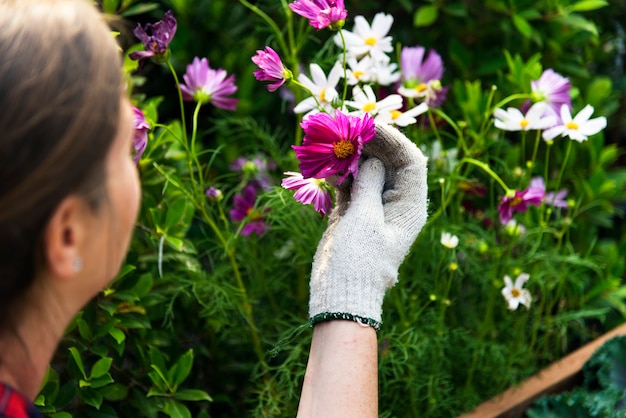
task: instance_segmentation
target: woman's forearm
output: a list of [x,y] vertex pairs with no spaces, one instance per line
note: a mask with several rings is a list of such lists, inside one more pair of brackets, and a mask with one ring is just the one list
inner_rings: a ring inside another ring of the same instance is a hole
[[346,418],[353,417],[365,418],[378,416],[378,376],[377,337],[374,328],[351,321],[336,320],[320,323],[314,326],[313,337],[298,412],[298,418],[325,417],[323,418],[338,417]]

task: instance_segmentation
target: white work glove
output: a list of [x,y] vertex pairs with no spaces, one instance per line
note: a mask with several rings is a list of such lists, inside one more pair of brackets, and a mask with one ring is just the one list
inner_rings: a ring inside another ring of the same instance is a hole
[[376,138],[365,144],[362,155],[364,160],[352,185],[346,180],[338,187],[335,207],[329,217],[328,226],[318,246],[313,263],[310,284],[309,314],[312,324],[328,320],[339,319],[353,320],[379,329],[381,324],[382,304],[385,292],[397,282],[398,270],[414,241],[427,219],[427,160],[416,146],[396,129],[388,125],[376,124]]

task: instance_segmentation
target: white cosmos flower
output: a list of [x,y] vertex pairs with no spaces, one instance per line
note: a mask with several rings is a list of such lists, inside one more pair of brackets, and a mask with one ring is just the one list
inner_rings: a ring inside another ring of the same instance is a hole
[[338,96],[336,88],[340,78],[343,74],[343,69],[340,63],[335,64],[327,77],[321,67],[315,63],[310,64],[310,71],[311,79],[303,74],[299,75],[298,80],[301,84],[308,88],[315,97],[308,97],[296,105],[294,109],[294,113],[305,113],[303,112],[315,113],[319,111],[318,106],[318,102],[325,109],[330,112],[333,110],[332,103]]
[[508,303],[510,310],[516,310],[520,303],[529,308],[532,300],[530,293],[527,289],[523,289],[524,283],[529,279],[529,275],[525,273],[521,273],[516,279],[514,284],[508,274],[504,276],[505,287],[501,290],[502,294]]
[[[371,27],[363,16],[356,16],[354,19],[355,24],[352,32],[344,29],[343,34],[346,44],[346,49],[349,54],[358,58],[368,54],[374,59],[389,59],[385,54],[393,51],[392,41],[392,37],[387,35],[393,22],[393,16],[382,13],[375,14]],[[335,43],[340,47],[343,46],[340,34],[336,34],[334,38]]]
[[377,99],[370,85],[366,85],[362,88],[359,86],[355,86],[353,90],[353,100],[349,101],[346,101],[346,105],[350,108],[356,109],[352,114],[360,116],[367,114],[375,118],[375,122],[380,120],[376,117],[380,114],[387,113],[401,108],[403,99],[400,95],[392,94],[379,101]]
[[378,122],[382,122],[396,125],[401,127],[405,127],[409,125],[417,122],[416,117],[424,113],[428,110],[428,105],[424,102],[404,112],[402,112],[399,110],[382,111],[377,115],[376,120]]
[[459,238],[457,236],[447,232],[442,232],[440,241],[443,246],[449,249],[452,249],[456,248],[459,242]]
[[399,71],[397,71],[398,67],[397,63],[392,63],[388,61],[379,61],[374,62],[374,77],[373,81],[381,86],[388,86],[396,82],[400,79],[401,75]]
[[543,116],[548,108],[548,105],[544,102],[537,102],[531,106],[525,115],[518,109],[510,107],[506,111],[499,108],[494,111],[495,121],[495,126],[500,129],[510,131],[518,131],[541,130],[549,128],[553,126],[558,122],[554,115]]
[[365,83],[374,82],[376,77],[374,64],[370,56],[366,56],[359,60],[354,57],[348,58],[347,63],[348,67],[346,71],[349,85],[355,85],[361,83]]
[[607,121],[605,117],[598,117],[593,119],[589,119],[593,113],[594,109],[591,105],[587,105],[572,119],[570,111],[567,105],[562,105],[561,110],[561,124],[544,131],[543,136],[543,140],[550,140],[560,135],[567,136],[571,139],[580,142],[586,141],[589,136],[596,134],[603,130],[607,126]]

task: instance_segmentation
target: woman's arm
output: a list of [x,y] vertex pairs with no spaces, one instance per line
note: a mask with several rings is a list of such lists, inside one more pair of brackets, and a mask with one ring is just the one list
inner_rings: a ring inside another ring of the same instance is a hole
[[377,336],[374,328],[351,321],[336,320],[320,323],[314,326],[313,337],[298,412],[298,418],[320,417],[365,418],[378,417],[378,385]]
[[364,162],[360,165],[358,175],[350,186],[348,181],[338,186],[335,207],[330,215],[327,228],[318,246],[313,263],[310,284],[309,315],[311,323],[314,327],[313,338],[297,417],[343,417],[376,417],[378,413],[378,366],[376,330],[380,328],[382,321],[382,304],[386,290],[396,283],[400,266],[427,218],[427,160],[415,145],[396,129],[387,125],[377,125],[375,138],[364,145],[363,152]]

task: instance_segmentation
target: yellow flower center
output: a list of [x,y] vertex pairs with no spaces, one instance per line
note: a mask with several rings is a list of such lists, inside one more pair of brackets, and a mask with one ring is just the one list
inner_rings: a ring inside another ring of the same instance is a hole
[[362,71],[360,71],[356,70],[358,71],[353,71],[353,76],[358,79],[364,75],[364,72]]
[[520,196],[513,198],[510,203],[510,206],[514,207],[520,205],[523,201],[523,200]]
[[373,46],[377,43],[377,39],[373,37],[370,37],[364,40],[364,41],[366,45]]
[[580,127],[575,122],[571,121],[566,125],[567,130],[568,129],[576,130]]
[[261,218],[261,214],[260,211],[254,209],[256,208],[253,207],[247,208],[246,215],[249,219],[251,221],[257,220]]
[[517,298],[521,295],[521,291],[519,289],[515,288],[514,287],[511,291],[511,295],[515,298]]
[[428,88],[427,84],[423,83],[421,83],[415,87],[416,92],[419,93],[423,92],[424,91]]
[[397,110],[393,110],[389,113],[391,113],[391,116],[392,120],[395,120],[402,115],[402,112]]
[[520,121],[520,125],[522,128],[526,128],[529,124],[529,121],[525,118]]
[[350,157],[355,152],[355,148],[353,143],[347,140],[341,140],[333,143],[333,150],[336,157],[340,159],[344,159]]
[[323,102],[327,101],[326,100],[325,96],[326,90],[326,88],[324,88],[320,91],[319,95],[319,99]]
[[375,109],[376,109],[376,103],[372,102],[368,102],[370,103],[366,103],[363,107],[363,111],[365,112],[369,112]]

